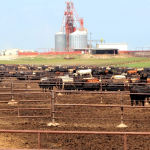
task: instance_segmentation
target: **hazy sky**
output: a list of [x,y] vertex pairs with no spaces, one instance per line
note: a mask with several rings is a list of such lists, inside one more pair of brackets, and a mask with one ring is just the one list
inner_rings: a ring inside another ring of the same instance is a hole
[[[84,18],[84,25],[86,29],[87,27],[89,34],[91,31],[93,40],[105,39],[105,43],[128,43],[128,50],[132,50],[138,47],[150,47],[150,0],[91,0],[74,0],[74,5],[77,12],[79,16]],[[36,50],[39,48],[54,48],[55,46],[54,34],[60,31],[61,26],[66,5],[64,0],[0,0],[0,50],[12,48],[28,49],[32,49]]]

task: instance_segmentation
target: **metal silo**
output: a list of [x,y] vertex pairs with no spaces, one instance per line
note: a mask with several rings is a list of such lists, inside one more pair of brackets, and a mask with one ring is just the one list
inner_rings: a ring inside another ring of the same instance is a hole
[[66,34],[63,33],[63,32],[59,32],[55,34],[55,51],[57,51],[62,52],[66,50]]
[[70,50],[75,48],[78,49],[79,48],[80,49],[84,48],[82,49],[87,48],[87,32],[85,31],[76,31],[72,33],[69,35],[69,48]]

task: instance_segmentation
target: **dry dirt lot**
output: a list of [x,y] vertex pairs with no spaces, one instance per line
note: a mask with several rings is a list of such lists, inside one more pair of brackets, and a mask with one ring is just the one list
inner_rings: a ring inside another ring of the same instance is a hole
[[[112,107],[95,107],[73,106],[60,106],[55,108],[55,113],[56,121],[60,125],[56,127],[48,127],[47,123],[51,122],[51,118],[14,118],[0,119],[0,129],[19,130],[36,130],[75,131],[118,131],[141,132],[150,132],[150,109],[132,108],[124,108],[124,122],[129,128],[116,128],[120,124],[121,112],[120,108]],[[42,134],[41,139],[42,139],[41,146],[42,149],[65,149],[94,150],[123,150],[123,136],[119,135],[67,135],[63,134],[59,135],[49,134]],[[92,104],[119,105],[120,103],[121,96],[112,94],[110,95],[103,95],[101,100],[101,96],[97,94],[64,94],[60,95],[55,95],[55,102],[58,104]],[[0,133],[0,148],[6,148],[29,149],[38,149],[38,141],[37,134],[18,134]],[[128,149],[133,150],[146,150],[150,149],[150,136],[138,136],[133,135],[131,136],[127,136],[128,140]],[[50,93],[42,94],[38,94],[39,93],[32,95],[28,93],[19,96],[19,100],[41,100],[50,99]],[[27,108],[40,107],[49,108],[51,103],[47,102],[20,102],[19,105],[22,108]],[[35,110],[31,111],[27,110],[20,111],[20,115],[42,115],[49,115],[51,111],[47,110]],[[18,115],[16,111],[0,111],[0,117],[9,116],[14,116]],[[18,108],[16,105],[9,105],[6,103],[1,103],[0,109]],[[128,95],[123,96],[124,101],[124,105],[130,105],[130,99]],[[0,101],[5,100],[10,101],[12,96],[4,95],[0,97]],[[33,84],[30,88],[38,88],[38,84]],[[4,92],[8,92],[8,89],[1,89],[0,93]],[[15,88],[24,88],[24,85],[17,87]],[[18,99],[15,96],[14,99]]]

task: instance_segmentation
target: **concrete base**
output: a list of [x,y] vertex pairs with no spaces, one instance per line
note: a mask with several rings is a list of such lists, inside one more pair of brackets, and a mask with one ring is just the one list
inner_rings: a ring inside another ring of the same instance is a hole
[[59,93],[58,92],[58,96],[61,96],[63,94]]
[[32,87],[28,86],[26,87],[29,89]]
[[59,124],[57,123],[48,123],[47,126],[59,126]]
[[116,127],[123,128],[129,127],[127,126],[126,125],[121,123],[121,124]]
[[4,85],[3,88],[6,88]]
[[7,103],[10,105],[14,105],[18,103],[17,101],[16,103],[16,101],[12,99],[10,102]]

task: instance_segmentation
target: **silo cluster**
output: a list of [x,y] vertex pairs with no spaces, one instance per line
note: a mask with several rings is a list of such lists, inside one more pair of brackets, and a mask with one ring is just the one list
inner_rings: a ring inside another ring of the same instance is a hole
[[[78,30],[74,32],[69,35],[69,51],[73,50],[74,49],[82,49],[87,48],[87,32],[85,31],[80,31]],[[66,34],[62,33],[63,32],[59,32],[55,34],[55,51],[58,51],[58,49],[61,53],[61,51],[65,51],[67,47],[65,46],[67,45],[66,42]]]

